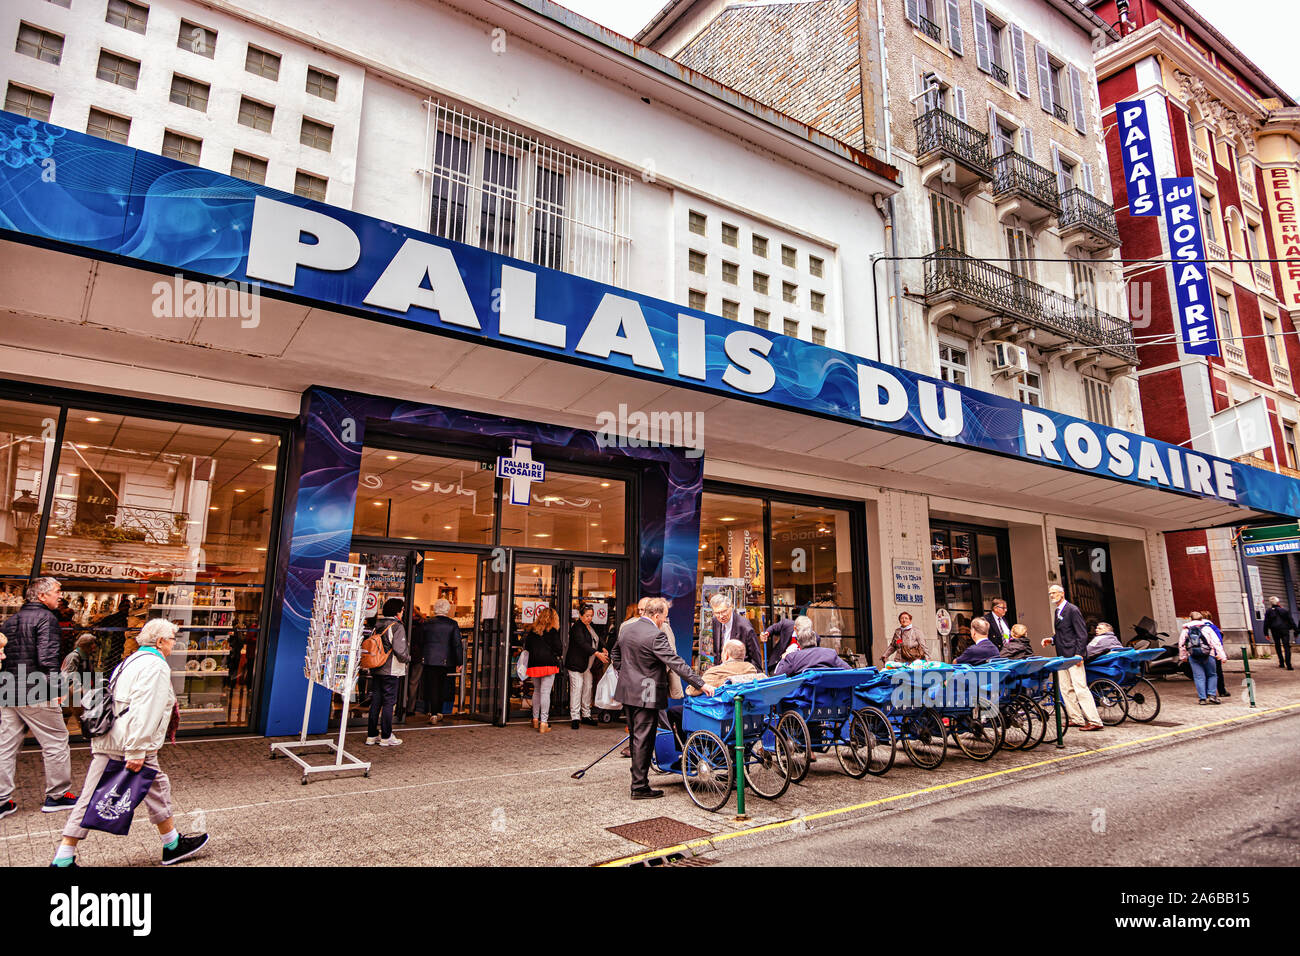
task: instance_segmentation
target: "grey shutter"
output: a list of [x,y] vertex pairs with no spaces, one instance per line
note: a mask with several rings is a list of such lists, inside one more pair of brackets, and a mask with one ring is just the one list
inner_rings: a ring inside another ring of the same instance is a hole
[[1016,88],[1020,95],[1028,97],[1030,92],[1024,33],[1018,24],[1010,24],[1012,43],[1013,61]]
[[1082,92],[1081,72],[1072,65],[1068,69],[1073,107],[1075,128],[1081,133],[1086,133],[1087,125],[1084,110],[1084,100]]
[[967,115],[964,90],[963,88],[956,88],[954,91],[954,96],[956,116],[963,123],[967,122]]
[[988,112],[988,134],[989,134],[992,156],[996,158],[1002,154],[1002,139],[999,132],[998,127],[995,108],[989,105]]
[[1028,126],[1024,126],[1021,131],[1022,151],[1024,156],[1032,161],[1035,155],[1034,152],[1032,132]]
[[1092,167],[1090,163],[1083,163],[1082,168],[1083,189],[1090,195],[1095,195],[1092,173]]
[[918,0],[905,0],[905,9],[906,17],[911,24],[919,26],[919,7]]
[[978,0],[972,0],[973,24],[976,46],[977,66],[981,71],[990,72],[991,66],[990,46],[987,26],[986,9]]
[[1052,155],[1053,167],[1057,180],[1058,193],[1064,193],[1066,190],[1066,183],[1058,149],[1054,144],[1051,149]]
[[1051,86],[1051,72],[1047,49],[1040,43],[1035,44],[1040,94],[1040,105],[1043,110],[1051,114],[1053,106]]
[[959,0],[947,0],[948,42],[951,49],[959,54],[963,54],[963,46]]

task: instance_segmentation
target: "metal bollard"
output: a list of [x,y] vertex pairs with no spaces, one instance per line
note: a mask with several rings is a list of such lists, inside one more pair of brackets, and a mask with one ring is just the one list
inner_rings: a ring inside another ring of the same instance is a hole
[[1244,645],[1241,649],[1245,675],[1245,680],[1249,696],[1250,704],[1252,708],[1256,707],[1256,701],[1253,686],[1253,679],[1251,678],[1249,660],[1246,647]]
[[738,693],[734,699],[734,735],[736,768],[734,777],[737,794],[737,814],[735,819],[739,821],[747,820],[744,803],[745,798],[744,791],[745,778],[744,771],[744,753],[742,719],[743,695]]
[[1052,672],[1054,695],[1054,707],[1056,727],[1056,747],[1063,750],[1063,740],[1064,734],[1061,717],[1060,668]]

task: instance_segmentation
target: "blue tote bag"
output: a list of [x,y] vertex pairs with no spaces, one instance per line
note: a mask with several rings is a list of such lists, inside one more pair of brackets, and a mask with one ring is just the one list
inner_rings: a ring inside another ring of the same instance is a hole
[[128,835],[135,810],[144,800],[158,772],[155,768],[146,766],[136,773],[127,769],[124,761],[116,758],[110,758],[92,795],[84,815],[81,825],[86,828],[119,835]]

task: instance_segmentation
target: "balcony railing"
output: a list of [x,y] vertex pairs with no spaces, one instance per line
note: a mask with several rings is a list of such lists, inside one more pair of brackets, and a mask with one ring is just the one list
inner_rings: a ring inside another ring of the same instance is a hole
[[1061,195],[1061,215],[1058,223],[1062,230],[1072,227],[1080,227],[1088,230],[1106,241],[1112,246],[1119,247],[1120,241],[1113,207],[1103,202],[1080,188],[1074,187]]
[[1208,171],[1211,170],[1211,165],[1209,153],[1202,149],[1194,143],[1191,146],[1192,156],[1195,164]]
[[936,108],[927,111],[914,121],[918,157],[937,152],[950,156],[975,170],[986,179],[992,178],[988,135],[970,126],[943,110]]
[[137,542],[177,546],[184,544],[188,514],[155,509],[119,505],[113,514],[95,514],[93,519],[88,516],[78,516],[78,501],[71,499],[56,498],[49,526],[50,532],[69,537],[93,538],[106,542]]
[[1253,202],[1256,198],[1255,186],[1253,182],[1242,175],[1239,179],[1239,188],[1242,195]]
[[1038,328],[1057,334],[1073,343],[1096,347],[1135,365],[1137,356],[1130,325],[1120,319],[1000,268],[952,249],[943,249],[926,257],[926,301],[946,296],[954,296],[991,312],[1022,320]]
[[1004,86],[1008,86],[1009,74],[1007,70],[995,63],[990,63],[990,72],[995,81]]
[[1068,110],[1064,106],[1054,103],[1052,109],[1054,117],[1059,121],[1063,123],[1067,123],[1069,118]]
[[1256,264],[1253,268],[1254,277],[1261,291],[1269,295],[1274,295],[1274,287],[1271,272],[1265,267]]
[[1061,212],[1060,199],[1056,177],[1053,172],[1018,153],[1008,152],[993,159],[993,192],[995,197],[1008,193],[1019,193],[1047,211],[1058,216]]
[[1285,387],[1289,389],[1291,385],[1291,377],[1289,369],[1286,366],[1275,363],[1271,365],[1273,380],[1276,385]]
[[922,33],[937,43],[941,40],[941,28],[935,23],[923,16],[919,16],[919,27]]
[[1234,365],[1244,371],[1247,367],[1244,349],[1234,344],[1221,340],[1220,343],[1225,363]]
[[1207,237],[1205,241],[1206,257],[1210,262],[1212,268],[1216,267],[1226,272],[1230,271],[1231,265],[1226,261],[1228,258],[1228,253],[1226,248],[1214,240]]

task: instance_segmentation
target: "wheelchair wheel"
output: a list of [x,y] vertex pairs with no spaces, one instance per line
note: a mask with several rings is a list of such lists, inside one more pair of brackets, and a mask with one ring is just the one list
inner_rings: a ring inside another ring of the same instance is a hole
[[1003,733],[1002,726],[1002,718],[990,708],[981,707],[979,716],[969,713],[960,714],[951,718],[951,733],[960,750],[969,758],[978,761],[985,761],[991,758],[1001,747]]
[[896,754],[896,736],[893,727],[883,712],[876,708],[868,706],[857,712],[863,719],[873,739],[873,744],[870,755],[868,773],[877,776],[883,776],[892,768]]
[[1025,695],[1016,695],[1013,699],[1029,714],[1030,720],[1029,734],[1020,749],[1027,751],[1034,749],[1042,743],[1046,735],[1050,718],[1046,710],[1035,700]]
[[1107,726],[1120,725],[1127,716],[1127,699],[1124,691],[1114,682],[1106,678],[1098,678],[1090,683],[1089,687],[1103,724]]
[[901,729],[904,750],[912,764],[925,769],[937,769],[942,763],[946,754],[946,733],[942,720],[934,709],[926,708],[917,713],[909,715],[902,720]]
[[744,776],[745,782],[756,795],[764,799],[773,800],[784,794],[791,782],[792,770],[792,760],[790,746],[783,734],[775,734],[767,745],[761,740],[754,741],[747,749]]
[[1012,750],[1022,750],[1033,733],[1033,712],[1019,699],[1013,696],[1001,704],[1000,714],[1003,724],[1003,747]]
[[777,733],[784,735],[789,746],[791,761],[791,783],[800,783],[807,775],[811,760],[811,747],[809,729],[802,715],[795,711],[784,712],[777,724]]
[[873,746],[873,736],[864,718],[854,711],[850,716],[845,729],[845,741],[836,747],[837,758],[844,773],[854,779],[861,779],[870,771]]
[[687,739],[682,756],[682,769],[685,786],[693,802],[702,809],[712,812],[718,810],[727,802],[733,786],[732,760],[726,746],[720,738],[708,731],[695,731]]
[[1129,718],[1137,722],[1146,723],[1153,721],[1160,712],[1161,703],[1157,689],[1150,681],[1141,677],[1126,693],[1127,699],[1127,714]]

